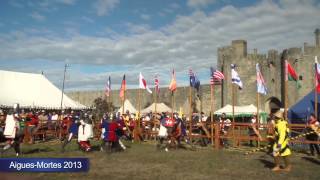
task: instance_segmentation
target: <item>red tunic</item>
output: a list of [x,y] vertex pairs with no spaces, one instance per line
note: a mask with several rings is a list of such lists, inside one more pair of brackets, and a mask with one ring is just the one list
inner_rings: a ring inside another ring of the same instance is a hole
[[31,125],[37,126],[39,122],[38,117],[35,115],[30,115],[29,117],[31,120],[26,124]]
[[115,122],[111,122],[109,125],[108,137],[108,141],[110,142],[114,142],[118,140],[118,138],[116,134],[117,127],[118,128],[119,128],[117,123]]
[[175,123],[175,120],[171,118],[166,118],[165,121],[165,127],[173,127]]

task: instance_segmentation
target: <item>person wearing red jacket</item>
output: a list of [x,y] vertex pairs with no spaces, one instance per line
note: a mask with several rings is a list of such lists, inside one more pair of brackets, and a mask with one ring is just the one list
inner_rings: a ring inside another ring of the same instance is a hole
[[113,116],[113,117],[111,121],[112,122],[108,122],[108,126],[106,130],[107,137],[106,135],[105,139],[107,146],[107,152],[111,153],[114,149],[118,148],[119,143],[118,142],[119,138],[118,137],[117,132],[119,128],[119,126],[117,122],[116,121],[116,116]]
[[30,139],[29,144],[33,144],[34,142],[34,134],[37,132],[38,128],[37,128],[39,123],[38,116],[32,112],[31,112],[27,115],[27,119],[30,121],[27,122],[29,135],[30,135]]

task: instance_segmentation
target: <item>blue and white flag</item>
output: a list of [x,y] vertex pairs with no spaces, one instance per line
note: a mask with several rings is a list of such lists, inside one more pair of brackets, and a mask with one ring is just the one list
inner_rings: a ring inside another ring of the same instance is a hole
[[235,70],[235,65],[233,64],[231,64],[231,69],[232,83],[236,84],[237,86],[238,84],[240,91],[243,87],[243,84],[238,74]]
[[257,63],[256,66],[257,83],[257,93],[263,94],[265,95],[267,94],[267,90],[265,81],[262,75],[259,67],[259,63]]
[[105,94],[108,98],[110,96],[111,88],[111,77],[109,76],[109,77],[106,85]]
[[192,69],[189,69],[190,86],[194,88],[199,92],[200,86],[200,82],[198,78],[195,73],[193,73]]

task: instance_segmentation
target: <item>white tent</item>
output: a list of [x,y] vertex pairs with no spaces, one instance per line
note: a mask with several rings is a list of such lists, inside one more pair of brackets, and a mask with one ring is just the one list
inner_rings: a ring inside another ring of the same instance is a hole
[[[40,108],[45,108],[60,109],[61,103],[62,91],[52,84],[44,75],[40,74],[25,73],[0,70],[0,85],[1,83],[0,92],[0,105],[5,106],[11,106],[16,103],[19,103],[21,107]],[[62,106],[63,108],[82,109],[86,108],[86,106],[74,101],[64,94],[63,95],[63,101]]]
[[[252,104],[248,105],[242,106],[235,106],[234,108],[234,112],[235,116],[239,116],[243,115],[243,116],[247,115],[251,115],[257,112],[257,107]],[[223,113],[226,113],[226,115],[231,116],[232,114],[232,105],[227,104],[227,105],[220,109],[214,112],[216,113],[213,114],[220,115]],[[264,111],[260,110],[259,109],[259,113],[265,113]]]
[[[135,113],[136,111],[136,110],[129,100],[127,98],[124,103],[124,112],[128,111],[127,110],[131,113]],[[121,106],[119,110],[116,112],[118,112],[122,113],[123,111],[122,112],[123,106]]]
[[[172,111],[170,107],[169,107],[163,103],[157,103],[157,112],[170,112]],[[143,113],[149,113],[150,111],[155,112],[155,107],[156,103],[154,103],[152,104],[146,108],[141,111]]]

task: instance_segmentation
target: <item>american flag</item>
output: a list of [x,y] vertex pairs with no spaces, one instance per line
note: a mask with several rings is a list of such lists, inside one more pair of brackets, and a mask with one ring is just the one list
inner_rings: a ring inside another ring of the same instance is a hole
[[155,78],[155,91],[158,95],[160,93],[159,82],[158,76],[156,73]]
[[211,84],[211,81],[217,80],[220,81],[224,79],[224,77],[223,73],[217,70],[212,67],[210,67],[211,73],[211,77],[210,82]]
[[110,96],[111,88],[111,77],[109,76],[106,86],[105,94],[108,98]]
[[215,84],[214,81],[215,83],[214,77],[211,76],[210,79],[210,85],[214,85]]

